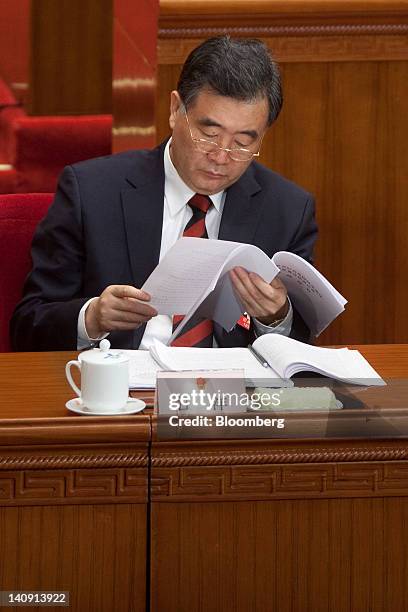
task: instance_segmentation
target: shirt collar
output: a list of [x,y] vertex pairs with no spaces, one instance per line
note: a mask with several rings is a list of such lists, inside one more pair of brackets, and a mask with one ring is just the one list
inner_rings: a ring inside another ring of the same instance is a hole
[[[167,203],[169,212],[171,216],[175,216],[187,203],[195,193],[183,181],[177,171],[171,159],[169,149],[170,151],[171,137],[166,145],[164,153],[165,188],[165,196]],[[218,213],[222,212],[222,208],[223,198],[225,191],[222,191],[209,196],[214,206]]]

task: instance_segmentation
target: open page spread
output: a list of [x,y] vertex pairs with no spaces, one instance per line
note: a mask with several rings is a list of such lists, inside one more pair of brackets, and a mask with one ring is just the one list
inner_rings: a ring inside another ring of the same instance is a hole
[[123,351],[130,357],[130,388],[154,388],[158,370],[183,371],[212,370],[217,372],[225,370],[244,369],[246,386],[285,387],[294,386],[289,379],[298,372],[315,372],[342,381],[365,386],[384,385],[384,381],[363,356],[357,351],[346,348],[334,349],[313,346],[276,334],[266,334],[255,341],[253,346],[269,367],[264,367],[248,348],[210,348],[168,347],[156,340],[149,351],[138,350],[132,351]]
[[312,346],[278,334],[266,334],[256,339],[253,346],[277,372],[280,376],[289,378],[298,372],[309,371],[316,372],[343,381],[366,386],[375,385],[385,385],[384,381],[363,356],[356,350],[350,350],[346,348],[335,349]]
[[201,348],[167,347],[162,343],[155,340],[154,345],[150,348],[150,352],[156,362],[165,370],[185,371],[194,370],[212,370],[216,371],[240,369],[244,369],[246,386],[256,386],[260,385],[274,387],[284,387],[293,385],[290,381],[282,379],[273,368],[265,368],[256,360],[247,348]]

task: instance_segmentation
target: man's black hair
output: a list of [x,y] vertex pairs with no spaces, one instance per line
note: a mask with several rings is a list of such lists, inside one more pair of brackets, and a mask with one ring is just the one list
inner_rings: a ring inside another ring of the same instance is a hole
[[201,90],[211,90],[220,95],[247,102],[252,102],[266,97],[269,105],[268,125],[272,124],[278,116],[283,102],[279,69],[274,61],[268,48],[262,41],[255,39],[234,39],[227,36],[223,36],[208,39],[192,51],[185,61],[178,83],[177,88],[183,103],[187,107],[192,104]]

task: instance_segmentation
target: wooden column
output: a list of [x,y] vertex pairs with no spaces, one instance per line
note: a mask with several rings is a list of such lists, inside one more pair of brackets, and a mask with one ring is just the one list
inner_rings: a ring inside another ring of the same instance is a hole
[[17,3],[12,0],[0,0],[0,79],[4,81],[11,89],[15,97],[20,101],[24,102],[27,94],[29,77],[30,33],[30,14],[31,0],[19,0]]
[[103,114],[111,112],[112,54],[112,0],[32,0],[31,15],[31,73],[28,112],[35,115]]
[[113,140],[113,148],[115,152],[133,148],[141,148],[150,147],[155,144],[155,104],[156,82],[157,42],[158,15],[159,11],[158,0],[138,0],[138,2],[129,2],[129,0],[114,0],[114,48],[113,71],[113,111],[114,117]]

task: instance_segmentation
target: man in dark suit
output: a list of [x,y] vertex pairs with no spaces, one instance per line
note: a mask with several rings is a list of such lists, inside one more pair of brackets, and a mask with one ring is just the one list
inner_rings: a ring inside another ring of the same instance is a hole
[[[171,139],[152,151],[132,151],[79,163],[65,169],[60,179],[56,197],[46,217],[37,229],[32,246],[33,268],[25,286],[24,297],[16,309],[11,324],[12,344],[16,350],[56,350],[86,348],[108,334],[111,345],[126,348],[147,348],[155,337],[167,342],[172,332],[172,319],[158,315],[149,304],[150,296],[140,288],[162,257],[180,236],[193,214],[190,200],[195,193],[210,197],[205,223],[207,237],[255,244],[271,257],[278,250],[288,250],[310,260],[316,235],[313,198],[295,185],[255,162],[265,132],[279,114],[282,102],[279,73],[266,47],[259,41],[222,37],[206,41],[190,54],[182,70],[177,89],[171,93],[170,114]],[[280,333],[307,340],[308,331],[288,300],[285,286],[276,278],[270,285],[257,275],[236,267],[230,274],[234,288],[251,320],[250,330],[238,325],[229,334],[215,325],[214,340],[220,346],[246,345],[253,336],[265,333]]]

